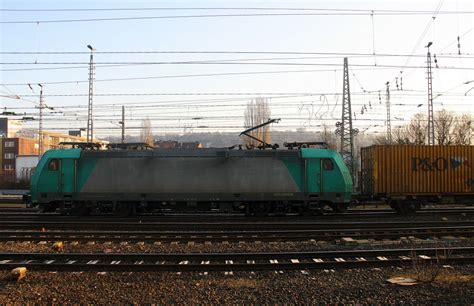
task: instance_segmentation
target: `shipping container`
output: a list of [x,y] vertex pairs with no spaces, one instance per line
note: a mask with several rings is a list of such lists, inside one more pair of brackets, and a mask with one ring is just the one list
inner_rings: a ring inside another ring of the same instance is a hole
[[361,194],[396,199],[426,199],[430,201],[444,197],[465,198],[472,198],[474,194],[474,146],[437,146],[415,145],[377,145],[361,148],[361,161],[360,188]]

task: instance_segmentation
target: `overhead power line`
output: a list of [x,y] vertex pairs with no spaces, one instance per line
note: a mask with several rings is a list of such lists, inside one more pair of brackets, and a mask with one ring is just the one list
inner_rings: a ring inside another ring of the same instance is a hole
[[[215,61],[211,62],[203,61],[180,61],[158,62],[153,62],[101,62],[100,65],[112,65],[123,64],[132,65],[136,64],[141,65],[259,65],[282,66],[333,66],[340,67],[340,64],[334,63],[303,63],[289,62],[279,63],[257,62],[223,62]],[[85,65],[85,62],[41,62],[37,63],[33,62],[0,62],[0,65]],[[400,69],[400,68],[423,69],[427,67],[421,66],[393,65],[376,64],[351,64],[351,66],[360,67],[372,67],[395,68]],[[437,69],[462,70],[474,70],[474,67],[439,66]]]
[[[339,95],[342,93],[334,92],[278,92],[280,93],[272,92],[241,92],[213,93],[209,92],[197,93],[143,93],[104,93],[94,94],[94,96],[248,96],[252,97],[257,96],[267,96],[271,98],[274,95],[289,95],[312,96],[319,96],[324,95],[328,96],[335,95]],[[396,92],[392,93],[392,97],[399,95],[403,97],[412,96],[427,96],[423,91],[412,91],[413,93],[406,91],[402,92]],[[89,94],[53,94],[49,95],[45,95],[45,97],[63,97],[86,96]],[[378,91],[366,91],[364,92],[351,92],[351,95],[371,95],[375,97],[378,95]],[[465,97],[464,93],[451,93],[447,94],[443,94],[443,96],[460,96]],[[19,95],[22,97],[36,97],[36,95]]]
[[[15,12],[65,12],[88,11],[148,11],[157,10],[161,11],[198,10],[235,10],[280,11],[309,11],[332,12],[363,12],[370,13],[370,12],[377,13],[402,13],[425,14],[433,14],[435,11],[421,10],[402,10],[380,9],[364,9],[342,8],[332,8],[286,7],[120,7],[115,8],[55,8],[33,9],[2,8],[1,7],[0,11]],[[440,11],[439,14],[450,14],[467,13],[465,12],[456,10],[456,11],[447,10],[445,11]]]
[[[162,50],[150,51],[96,51],[95,54],[243,54],[247,55],[254,54],[288,55],[311,55],[334,56],[345,57],[349,56],[351,57],[355,56],[374,57],[373,53],[338,52],[292,51],[220,51],[184,50],[168,50],[170,51]],[[19,55],[70,55],[89,54],[85,51],[0,51],[0,54]],[[415,57],[424,58],[426,54],[407,54],[385,53],[376,53],[375,56],[380,57]],[[447,55],[444,57],[459,58],[459,55]],[[249,59],[241,59],[245,61]],[[460,57],[466,57],[465,55]]]
[[[104,62],[100,62],[101,65],[167,65],[179,65],[196,64],[198,65],[202,64],[231,65],[306,65],[329,66],[336,66],[336,63],[308,63],[286,62],[282,63],[266,62],[245,62],[245,59],[241,62],[231,61],[233,62],[215,60],[211,61],[201,60],[195,61],[139,61],[135,62],[131,61],[120,61]],[[84,65],[88,63],[84,62],[65,62],[0,62],[0,65],[66,65]],[[364,66],[375,66],[370,64],[357,64]]]
[[[101,104],[96,108],[98,117],[103,116],[107,117],[111,116],[115,116],[117,110],[123,105],[133,107],[130,112],[137,116],[141,115],[146,116],[155,114],[162,115],[177,114],[184,119],[190,116],[194,117],[197,114],[203,114],[199,117],[208,116],[212,113],[218,113],[225,109],[230,114],[235,114],[235,111],[246,109],[247,103],[241,102],[237,104],[227,103],[221,103],[212,105],[208,104],[204,104],[190,105],[186,104],[166,105],[155,104],[146,106],[138,106],[125,102],[121,103],[119,102],[114,104]],[[80,107],[55,106],[46,108],[45,117],[58,118],[64,118],[68,116],[87,116],[87,109]],[[304,116],[309,114],[299,111],[308,107],[317,107],[325,104],[311,102],[302,104],[293,102],[293,104],[280,104],[272,106],[272,110],[283,113],[287,116],[298,114]],[[28,107],[5,107],[4,109],[23,115],[37,115],[39,107],[26,106]],[[396,106],[404,109],[401,114],[406,113],[406,108],[419,108],[418,112],[422,112],[418,105],[424,106],[427,103],[412,102],[392,103],[392,106]],[[386,114],[384,107],[381,106],[372,110],[368,116],[381,115],[379,116],[385,118]],[[449,106],[464,107],[469,105],[469,101],[461,102],[455,102],[459,100],[454,100]],[[367,104],[362,100],[355,100],[358,101],[352,105],[356,106],[363,106]],[[335,105],[335,101],[332,101],[330,105]],[[293,110],[293,112],[288,112],[288,110]]]
[[[267,71],[234,72],[213,73],[197,74],[170,75],[158,76],[133,77],[125,78],[100,79],[94,81],[97,82],[124,81],[145,80],[150,79],[159,79],[180,78],[203,77],[226,76],[248,75],[271,74],[301,73],[333,72],[342,70],[340,69],[321,69],[319,70],[289,70]],[[89,82],[86,80],[72,80],[68,81],[56,81],[43,82],[41,83],[51,85],[62,84],[73,84],[84,83]],[[9,86],[24,86],[28,83],[11,83],[9,84],[3,84]],[[358,69],[351,69],[356,71],[365,70],[372,70],[372,68],[369,69],[365,68]],[[381,67],[380,69],[393,69],[391,68],[385,68]]]
[[[174,15],[152,16],[120,17],[98,18],[76,19],[61,19],[39,20],[22,20],[0,21],[0,24],[29,24],[52,23],[64,23],[87,22],[118,21],[145,20],[172,19],[183,19],[206,18],[249,17],[273,17],[296,16],[367,16],[371,13],[367,11],[360,11],[356,12],[327,12],[295,13],[269,13],[225,14],[211,14],[189,15]],[[378,12],[377,15],[400,16],[433,14],[433,12]],[[456,14],[474,14],[474,11],[463,11],[459,12],[446,12],[445,15]]]

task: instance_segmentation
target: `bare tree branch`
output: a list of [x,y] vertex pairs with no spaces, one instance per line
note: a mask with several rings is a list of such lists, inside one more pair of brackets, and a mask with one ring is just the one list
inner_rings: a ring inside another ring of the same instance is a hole
[[153,147],[154,145],[154,139],[151,124],[151,122],[149,118],[147,118],[142,120],[142,127],[140,133],[140,138],[141,142],[145,143]]
[[[245,128],[250,128],[257,125],[267,122],[271,114],[267,99],[259,97],[252,101],[248,102],[247,107],[244,113],[244,122]],[[254,130],[249,133],[254,137],[262,140],[267,143],[271,143],[270,132],[270,126],[268,125],[260,129]],[[247,147],[255,147],[259,145],[257,141],[248,137],[244,140]]]
[[322,127],[321,135],[321,139],[322,141],[327,143],[329,148],[333,149],[337,149],[337,141],[336,136],[333,129],[330,128],[327,124],[323,124]]
[[468,114],[463,114],[459,116],[458,115],[458,119],[454,127],[453,132],[454,144],[459,145],[470,145],[473,141],[474,137],[473,132],[474,134],[473,121],[473,117]]
[[419,113],[414,115],[406,129],[407,137],[410,143],[420,145],[426,144],[427,138],[427,117],[424,113]]
[[453,135],[454,126],[455,114],[444,109],[437,112],[434,117],[435,139],[438,145],[449,145],[453,144],[454,140],[454,133]]

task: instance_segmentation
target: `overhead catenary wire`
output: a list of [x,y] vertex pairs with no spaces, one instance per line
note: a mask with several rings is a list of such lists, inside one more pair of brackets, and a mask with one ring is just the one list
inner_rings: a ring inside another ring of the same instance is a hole
[[[395,13],[405,13],[428,14],[433,14],[435,11],[423,10],[406,10],[384,9],[337,8],[324,8],[302,7],[108,7],[106,8],[44,8],[38,9],[30,8],[26,9],[10,8],[0,8],[0,11],[15,12],[60,12],[105,11],[145,11],[160,10],[164,11],[171,10],[169,11],[190,10],[257,10],[280,11],[313,11],[332,12],[330,11],[339,12],[364,12],[368,13],[372,12]],[[452,10],[440,11],[439,14],[461,14],[465,12],[471,12],[469,11],[461,11],[457,8],[456,10]]]
[[[238,72],[207,73],[201,74],[193,74],[171,75],[155,76],[133,77],[123,78],[101,79],[95,80],[95,82],[127,81],[141,80],[152,79],[159,79],[182,78],[203,77],[226,76],[248,75],[269,74],[303,73],[330,72],[334,71],[326,69],[321,69],[319,70],[289,70],[267,71],[260,71]],[[52,85],[59,84],[71,84],[86,83],[89,81],[83,80],[73,80],[69,81],[55,81],[44,82],[42,83]],[[27,83],[11,83],[5,85],[12,86],[22,86]]]
[[[136,110],[133,110],[134,118],[132,115],[131,122],[131,126],[138,126],[137,122],[145,116],[150,114],[154,118],[164,118],[157,115],[159,114],[169,116],[173,115],[165,115],[175,113],[176,117],[180,117],[184,120],[190,119],[184,116],[188,114],[204,114],[208,111],[212,111],[210,115],[218,117],[218,113],[214,112],[220,109],[224,110],[230,110],[230,109],[239,111],[245,107],[245,103],[241,102],[232,102],[231,99],[240,99],[237,101],[245,101],[256,97],[252,95],[248,96],[242,95],[218,96],[215,97],[221,100],[227,98],[229,102],[204,102],[197,101],[193,106],[193,102],[184,101],[182,104],[181,101],[171,101],[166,105],[158,105],[163,102],[157,101],[155,105],[147,104],[140,105],[140,104],[149,102],[148,100],[173,100],[164,98],[160,99],[152,98],[152,94],[150,97],[144,96],[142,98],[138,98],[142,96],[133,97],[134,93],[130,92],[129,95],[124,95],[122,99],[120,96],[112,95],[108,99],[109,95],[99,96],[97,100],[99,105],[103,102],[103,107],[98,106],[97,113],[97,120],[112,118],[116,117],[106,117],[111,114],[106,113],[112,108],[104,105],[114,105],[129,104],[135,106]],[[127,71],[128,75],[123,75],[122,79],[120,75],[109,74],[109,77],[105,76],[103,82],[112,82],[124,80],[124,81],[145,80],[149,78],[152,79],[157,78],[157,79],[161,78],[186,77],[192,77],[220,75],[226,75],[228,72],[230,76],[234,75],[254,73],[280,73],[273,71],[252,71],[242,72],[236,69],[234,69],[238,71],[224,72],[220,71],[217,73],[209,73],[211,74],[203,73],[198,73],[201,72],[207,72],[209,71],[200,71],[195,75],[186,74],[187,71],[183,70],[184,74],[168,75],[147,75],[143,72],[136,71],[136,75],[132,75]],[[56,108],[60,108],[62,106],[67,106],[68,103],[73,107],[62,109],[65,111],[72,111],[68,114],[71,114],[76,111],[79,116],[84,116],[83,108],[79,108],[78,110],[74,109],[72,104],[78,104],[82,101],[81,96],[75,94],[78,93],[78,94],[82,93],[82,86],[66,86],[62,87],[58,86],[54,86],[49,93],[53,94],[57,94],[57,96],[51,96],[48,102],[52,101],[59,105],[55,105]],[[303,96],[296,95],[296,98],[288,98],[283,100],[281,105],[277,103],[272,106],[272,110],[274,109],[277,114],[281,113],[286,114],[285,111],[289,109],[288,117],[292,117],[294,112],[295,107],[294,105],[292,110],[290,105],[285,105],[288,100],[288,104],[295,102],[303,108],[304,107],[317,106],[313,108],[318,110],[318,102],[320,106],[327,104],[328,109],[334,105],[338,98],[340,93],[339,94],[337,89],[334,93],[327,93],[334,95],[334,99],[330,99],[323,103],[322,100],[320,101],[321,96],[315,96],[313,95]],[[35,74],[31,73],[33,74],[29,74],[28,78],[20,76],[22,74],[12,74],[11,77],[19,75],[16,79],[10,78],[10,74],[6,74],[9,78],[4,77],[5,84],[9,84],[6,82],[18,82],[18,84],[24,81],[30,81],[30,79],[42,79],[54,81],[56,80],[59,84],[67,84],[59,82],[71,82],[71,84],[79,82],[84,82],[81,80],[81,75],[69,77],[66,74],[64,77],[59,74],[56,76],[52,74]],[[400,103],[400,113],[410,107],[416,106],[415,100],[419,97],[423,96],[425,93],[417,92],[408,92],[398,95],[394,93],[393,99],[397,102],[401,101],[405,103]],[[41,54],[38,52],[29,53],[27,50],[28,53],[21,54],[21,50],[19,53],[14,53],[17,51],[10,51],[12,52],[4,50],[6,53],[1,53],[5,62],[12,61],[10,62],[28,60],[35,59],[34,56],[26,56],[32,54]],[[61,68],[53,66],[61,66],[59,65],[51,65],[50,67],[46,67],[46,65],[40,64],[35,64],[33,65],[27,65],[20,67],[20,69],[7,69],[11,68],[6,65],[3,66],[4,70],[2,71],[16,71],[23,71],[21,69],[32,69],[32,71],[37,70],[41,71],[42,69],[47,70],[52,69],[50,70]],[[453,92],[451,96],[450,93],[446,94],[446,97],[450,97],[449,102],[450,106],[459,105],[464,105],[469,106],[468,102],[469,97],[462,97],[462,93]],[[388,59],[393,60],[392,62],[386,62],[390,64],[397,63],[395,59],[401,57],[400,62],[401,62],[408,58],[412,58],[414,63],[416,60],[416,65],[421,64],[421,60],[417,60],[423,58],[427,55],[423,54],[406,54],[405,58],[399,55],[395,54],[394,55],[390,55]],[[56,52],[60,52],[56,54],[62,56],[58,56],[44,57],[40,56],[36,57],[40,60],[47,58],[51,60],[69,62],[70,59],[77,60],[75,59],[81,60],[81,56],[75,57],[67,57],[68,53],[59,53],[62,51],[54,51]],[[292,93],[294,91],[298,91],[298,89],[303,89],[300,91],[318,91],[318,89],[328,89],[327,84],[321,84],[321,86],[327,86],[319,88],[317,87],[309,90],[302,86],[294,87],[288,87],[288,89],[284,89],[286,87],[277,87],[277,89],[282,89],[282,91],[288,91],[288,93]],[[51,114],[51,118],[48,124],[55,128],[54,122],[59,122],[60,126],[67,125],[67,119],[55,119],[56,114]],[[154,54],[161,54],[156,52],[150,53],[150,57],[146,57],[145,56],[147,51],[137,51],[136,55],[137,54],[144,54],[144,56],[135,58],[139,60],[156,60],[161,58],[151,57]],[[115,89],[111,89],[113,88],[107,84],[100,84],[101,93],[110,94],[108,93],[115,94],[119,92],[114,93]],[[389,68],[379,67],[375,68],[374,66],[362,67],[350,67],[353,71],[365,69],[369,70],[376,69],[394,69],[401,70],[401,68]],[[158,85],[155,87],[150,87],[151,91],[159,92],[162,90],[170,90],[172,91],[177,89],[172,89],[164,87],[161,87],[161,82],[156,82]],[[373,48],[373,52],[366,55],[358,55],[362,58],[368,57],[364,60],[368,62],[372,62],[375,60],[371,60],[370,57],[374,57],[375,53],[375,44],[373,40]],[[124,60],[133,59],[132,57],[128,58],[124,56],[124,57],[113,56],[112,57],[113,53],[107,53],[112,56],[106,56],[102,57],[103,59]],[[370,118],[375,118],[380,115],[380,111],[375,108],[373,114],[365,114],[365,119]],[[361,105],[360,101],[364,101],[362,100],[363,94],[354,94],[354,99],[358,102],[353,105]],[[367,22],[370,17],[368,17],[371,11],[378,13],[378,10],[365,10],[361,9],[360,11],[363,12]],[[245,58],[233,60],[240,62],[252,60],[261,62],[268,59],[248,59]],[[353,76],[357,78],[356,75],[363,81],[368,79],[367,74],[357,73]],[[375,99],[376,95],[373,91],[368,90],[366,94],[369,100],[371,99]],[[191,91],[195,89],[198,91],[201,89],[213,91],[213,87],[198,88],[200,87],[190,87]],[[20,105],[19,101],[7,101],[7,105]],[[185,100],[190,97],[180,95],[176,97],[176,100]],[[467,65],[464,63],[456,65],[462,67],[469,67],[471,66],[468,61],[466,61]],[[22,19],[18,17],[23,15],[14,15],[8,15],[8,18]],[[235,53],[247,57],[252,57],[249,55],[255,53]],[[447,61],[440,62],[444,65],[449,66],[449,64],[456,64],[452,61],[448,63]],[[328,70],[333,71],[337,71],[337,69],[325,69],[321,67],[322,74]],[[193,56],[193,58],[191,56],[186,59],[197,59],[206,56]],[[469,57],[467,52],[461,56],[467,59],[474,58],[474,57]],[[409,78],[406,84],[408,88],[410,85],[414,86],[414,85]],[[265,87],[257,87],[257,91],[265,92]],[[128,64],[121,65],[119,64],[115,66],[129,67],[133,67],[135,65],[126,65]],[[427,11],[427,16],[431,16],[436,12],[432,11]],[[122,54],[127,55],[133,55],[132,53],[128,53],[125,50],[125,53],[114,53],[118,55]],[[142,89],[137,87],[135,90],[130,88],[132,92],[133,91],[139,92]],[[91,14],[84,14],[87,18],[96,16]],[[64,69],[80,69],[80,67],[75,68],[71,67],[64,67]],[[230,88],[223,86],[221,91],[226,91]],[[452,56],[448,55],[450,59],[451,58],[460,58],[456,55]],[[235,120],[228,124],[231,125],[237,125]],[[369,123],[365,121],[361,121],[361,125],[365,125]],[[169,58],[176,59],[180,59],[183,57],[174,57],[170,56]],[[113,67],[113,65],[104,65],[103,68]],[[447,84],[446,89],[447,88],[454,84],[454,77],[452,84]],[[203,101],[206,98],[211,98],[206,96],[199,97],[197,98],[202,98]],[[43,6],[39,9],[43,10],[47,10],[48,8]],[[81,124],[80,120],[74,123],[78,125],[79,127]],[[296,128],[299,125],[296,122],[292,122]],[[186,107],[192,110],[187,112],[184,111]],[[324,55],[328,58],[331,56],[338,56],[337,54],[335,55]],[[383,63],[384,59],[380,56],[381,58],[376,60],[378,61],[381,60]],[[72,94],[67,96],[59,96],[62,94]],[[214,57],[215,58],[221,57],[216,53]],[[270,86],[269,89],[270,93],[274,88]],[[364,82],[364,85],[370,86],[371,84]],[[443,89],[438,92],[443,92],[445,88],[436,88],[439,89]],[[299,55],[303,56],[303,54],[296,53],[292,55]],[[34,106],[30,105],[30,108],[35,110]],[[301,120],[304,120],[306,116],[302,116]],[[81,53],[75,53],[78,54],[84,54],[88,52],[83,52]],[[122,83],[118,83],[117,86],[123,85]],[[122,87],[123,91],[126,91],[125,87]],[[330,114],[326,114],[327,118],[329,118]],[[42,54],[48,54],[48,51],[44,51],[46,52]],[[384,20],[384,17],[381,17],[380,20]],[[122,51],[111,51],[114,52],[124,52]],[[447,72],[446,75],[450,75],[450,72]],[[470,73],[470,71],[466,69],[467,73]],[[386,81],[386,76],[382,78]],[[250,91],[256,87],[251,87]],[[447,101],[449,99],[443,99],[443,101]],[[137,100],[147,100],[138,102]],[[192,108],[195,104],[197,108]],[[72,118],[70,117],[64,116],[64,118]],[[382,44],[381,42],[379,48],[381,48]],[[286,73],[294,73],[293,72],[283,72]],[[276,53],[267,53],[270,54],[278,54]],[[34,6],[30,7],[34,10]],[[42,16],[46,16],[46,14],[42,14]],[[292,59],[289,61],[297,61]],[[74,81],[74,79],[78,79],[78,81]],[[300,105],[299,101],[303,101]],[[399,105],[395,103],[391,105]],[[370,46],[367,49],[369,52]],[[106,71],[109,72],[116,72],[114,71]],[[246,90],[243,87],[239,89],[242,89]],[[460,89],[455,91],[460,92]],[[61,15],[66,16],[65,13]],[[377,23],[379,19],[377,16]],[[422,74],[420,72],[417,76]],[[232,114],[237,113],[233,111]],[[150,68],[151,74],[153,73]],[[152,84],[150,83],[144,83],[145,84]],[[138,45],[137,48],[141,48]],[[468,51],[467,49],[462,51]],[[20,55],[17,58],[16,55]],[[167,57],[163,59],[169,59]],[[225,61],[224,59],[219,61]],[[12,68],[18,68],[17,66]],[[243,70],[247,70],[241,67]],[[216,72],[211,70],[210,72]],[[455,75],[452,72],[451,75]],[[67,79],[73,79],[70,81]],[[98,80],[100,83],[102,80]],[[164,81],[163,84],[167,84]],[[365,88],[363,88],[362,91],[363,92]],[[371,87],[366,89],[372,89]],[[199,95],[203,95],[200,92]],[[26,95],[24,98],[28,98]],[[77,96],[79,98],[73,98]],[[313,100],[312,102],[307,100]],[[374,105],[378,105],[375,102]],[[460,104],[454,104],[458,102]],[[177,105],[171,105],[175,103]],[[376,56],[379,57],[378,53]],[[228,68],[232,71],[233,69]],[[218,121],[217,117],[215,120]],[[3,20],[8,20],[7,18]],[[295,72],[297,72],[296,67]],[[254,70],[259,70],[258,68]],[[285,71],[290,71],[289,69]],[[193,70],[189,72],[194,72]],[[383,73],[378,73],[381,75]],[[6,86],[11,86],[10,84]],[[277,96],[272,96],[273,98]],[[26,104],[25,102],[21,104]],[[34,114],[34,111],[31,112]],[[297,49],[296,47],[293,49]],[[182,53],[183,55],[186,53]],[[354,57],[357,55],[353,55]],[[284,69],[288,67],[284,67]],[[14,88],[15,90],[18,88]],[[67,97],[71,97],[70,99]],[[106,54],[107,52],[103,53]],[[221,69],[224,70],[224,68]],[[18,85],[23,86],[24,85]],[[229,89],[232,90],[232,88]]]
[[[100,51],[96,51],[95,54],[231,54],[248,55],[257,54],[280,55],[317,55],[326,56],[351,57],[371,57],[375,55],[373,53],[353,52],[328,52],[306,51],[270,51],[240,50],[233,51],[219,50],[151,50],[143,51],[139,50],[121,51],[113,50],[115,51],[106,51],[102,50]],[[87,52],[83,51],[0,51],[0,54],[9,55],[75,55],[88,54]],[[376,53],[376,57],[417,57],[422,58],[426,56],[422,54],[384,53]],[[457,58],[459,57],[454,55],[447,57]]]
[[[150,16],[117,17],[88,18],[76,19],[60,19],[38,20],[20,20],[0,21],[3,24],[27,24],[52,23],[92,22],[115,21],[147,20],[162,19],[176,19],[199,18],[220,18],[251,17],[273,17],[296,16],[367,16],[373,10],[356,11],[343,11],[339,10],[311,12],[294,12],[272,13],[248,13],[220,14],[207,14],[185,15],[172,15]],[[378,10],[376,15],[387,16],[406,16],[429,15],[434,13],[430,11],[400,11]],[[474,11],[445,11],[440,13],[446,15],[465,14],[474,14]],[[438,10],[436,13],[440,14]]]
[[[288,60],[288,59],[292,60],[315,59],[324,59],[324,60],[336,58],[341,58],[338,56],[331,56],[327,56],[295,57],[287,57],[255,58],[247,58],[231,59],[209,60],[204,61],[207,62],[222,62],[245,61],[254,61],[258,60],[269,61]],[[85,66],[76,66],[54,67],[37,67],[33,68],[13,69],[0,69],[0,71],[22,71],[45,70],[73,69],[84,69],[89,67],[84,65]],[[147,65],[147,63],[142,63],[144,64],[138,63],[140,64],[127,64],[105,65],[97,65],[96,67],[102,68],[119,67],[126,67],[130,68],[136,66]],[[356,56],[353,57],[365,57],[364,55]],[[42,65],[35,61],[35,65]]]
[[[435,21],[436,17],[439,13],[442,6],[444,2],[444,0],[439,0],[438,4],[434,12],[432,12],[431,17],[425,27],[423,31],[419,37],[410,54],[414,55],[419,46],[423,41],[424,38],[428,32],[428,31],[432,25]],[[393,82],[400,76],[407,76],[407,73],[404,73],[407,68],[412,68],[408,66],[413,57],[409,56],[406,60],[404,65],[401,68],[398,75],[388,82]],[[379,90],[383,90],[385,88],[385,84],[381,86]]]
[[[92,18],[72,19],[57,19],[35,20],[10,20],[6,21],[4,20],[0,21],[0,24],[33,24],[64,23],[91,22],[120,21],[145,20],[187,19],[202,18],[222,18],[263,17],[308,16],[367,16],[370,12],[370,10],[366,11],[354,12],[310,12],[260,13],[216,14],[177,15],[145,16],[123,17]],[[394,16],[410,16],[433,14],[433,12],[377,12],[377,15]],[[474,14],[474,11],[464,11],[460,12],[445,12],[446,15],[463,14]]]
[[[287,70],[285,71],[269,71],[255,72],[225,73],[195,74],[171,76],[153,76],[147,77],[125,78],[118,78],[97,80],[98,82],[115,81],[139,80],[148,79],[171,78],[190,77],[194,77],[234,75],[257,74],[286,73],[317,72],[317,70],[309,71],[299,70],[301,71],[291,71]],[[328,64],[306,63],[238,63],[239,64],[277,65],[311,66],[337,66],[337,64]],[[386,68],[399,69],[403,66],[389,65],[376,65],[378,66],[359,64],[354,64],[350,66],[363,67],[369,67]],[[462,70],[469,71],[474,70],[474,67],[439,66],[437,69],[454,70]],[[41,81],[45,84],[55,84],[82,83],[88,81],[82,80],[72,80],[70,81]],[[0,85],[11,86],[23,86],[29,83],[2,83]],[[417,69],[426,69],[422,66],[410,66],[410,68]],[[321,72],[333,72],[335,69],[329,69]],[[167,64],[177,64],[175,63],[164,63]],[[147,63],[150,64],[159,64],[157,63]],[[211,63],[214,64],[222,64],[220,63]],[[231,64],[231,63],[222,63],[223,64]],[[197,64],[196,62],[191,64]]]
[[[217,110],[224,108],[227,110],[236,109],[240,109],[246,107],[247,103],[240,102],[240,104],[233,103],[231,104],[227,104],[220,102],[217,104],[165,104],[154,102],[152,104],[146,105],[134,103],[125,103],[128,106],[132,106],[137,114],[139,109],[144,110],[146,115],[149,110],[158,109],[179,109],[191,107],[192,108],[199,108],[198,112],[206,112],[211,111],[212,108],[217,108]],[[324,106],[328,103],[321,102],[320,104],[313,101],[302,102],[294,101],[288,101],[290,102],[272,103],[273,109],[276,111],[284,109],[296,109],[297,107],[312,106]],[[55,105],[53,110],[60,110],[64,113],[81,111],[85,111],[83,105]],[[106,113],[110,112],[110,107],[118,107],[124,103],[108,103],[104,104],[98,104],[96,108],[97,114],[102,112]],[[37,109],[37,107],[24,106],[22,107],[4,107],[9,110],[24,110]],[[410,102],[408,103],[392,103],[392,105],[403,107],[411,107],[420,104],[416,102],[414,103]],[[470,105],[469,100],[464,103],[449,103],[450,106],[466,106]],[[363,100],[358,103],[353,103],[354,106],[363,106],[367,104]],[[174,113],[181,113],[182,111],[172,112]],[[378,112],[381,113],[380,109]]]
[[[162,92],[158,93],[148,93],[142,92],[130,93],[119,93],[115,92],[113,93],[99,93],[94,96],[227,96],[251,96],[255,97],[260,96],[287,95],[315,96],[326,95],[339,95],[342,93],[335,92],[192,92],[188,93],[180,92],[172,92],[166,93]],[[87,96],[87,94],[81,93],[76,93],[72,94],[53,94],[45,95],[45,97],[74,97]],[[393,95],[399,94],[401,96],[425,96],[421,90],[411,90],[412,94],[408,91],[405,93],[395,92]],[[351,92],[351,95],[361,95],[370,94],[376,96],[379,91],[365,91],[363,92]],[[450,96],[464,96],[464,93],[450,93]],[[35,95],[26,94],[19,96],[26,97],[34,97]],[[433,93],[438,95],[438,92]]]
[[[122,64],[132,65],[136,64],[143,65],[259,65],[282,66],[341,66],[336,63],[316,63],[280,62],[275,63],[261,62],[221,62],[217,61],[213,62],[199,61],[181,61],[155,62],[149,61],[151,62],[101,62],[100,65],[113,65]],[[0,62],[0,65],[73,65],[86,64],[83,62],[45,62],[41,63],[23,62]],[[376,65],[372,64],[357,64],[350,64],[355,67],[375,67],[394,68],[398,69],[403,68],[422,69],[427,67],[419,66],[410,66],[400,65],[380,64]],[[437,69],[459,70],[474,70],[474,67],[439,66]]]

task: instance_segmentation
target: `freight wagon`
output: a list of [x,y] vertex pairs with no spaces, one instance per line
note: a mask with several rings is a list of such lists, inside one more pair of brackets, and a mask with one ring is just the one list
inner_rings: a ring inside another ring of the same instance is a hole
[[327,205],[337,210],[344,210],[350,203],[352,192],[352,179],[340,155],[331,149],[308,148],[268,150],[196,149],[114,150],[87,150],[74,148],[63,150],[50,150],[43,155],[32,178],[30,200],[33,205],[38,205],[45,211],[54,211],[59,210],[64,213],[82,215],[95,210],[113,212],[120,215],[128,215],[138,211],[211,211],[242,212],[248,215],[262,215],[293,212],[304,213],[318,210]]
[[401,212],[415,211],[422,205],[429,203],[452,202],[463,203],[474,202],[474,146],[437,146],[415,145],[376,145],[361,149],[361,160],[360,191],[363,196],[386,200],[391,207]]

